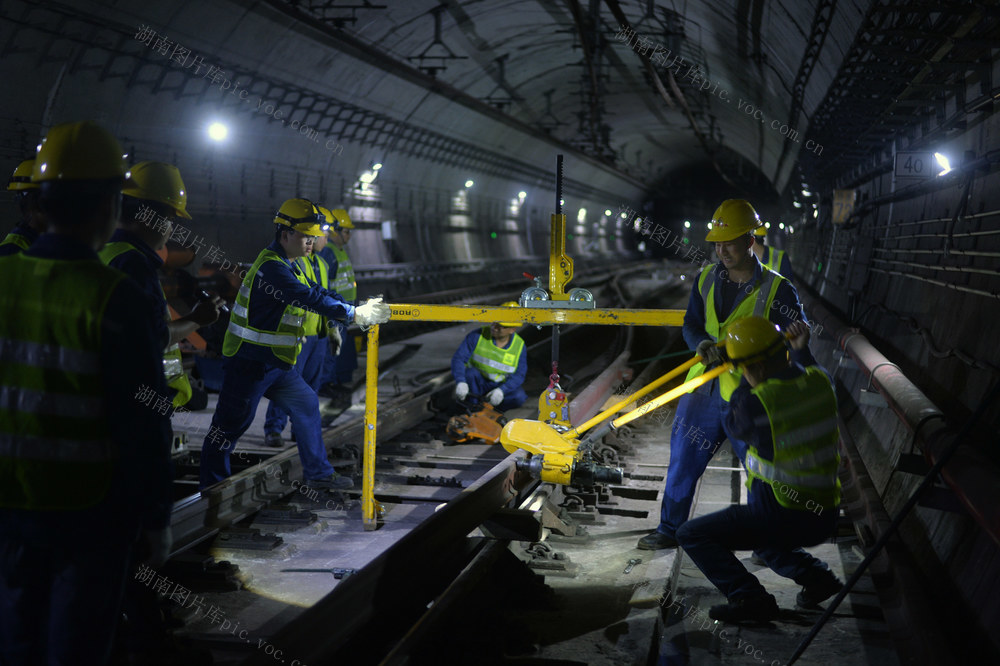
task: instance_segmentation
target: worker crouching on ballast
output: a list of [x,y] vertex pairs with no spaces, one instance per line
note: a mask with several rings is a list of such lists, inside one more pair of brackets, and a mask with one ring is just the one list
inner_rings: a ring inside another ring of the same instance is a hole
[[[461,401],[472,396],[471,400],[478,402],[479,395],[502,412],[522,405],[527,399],[523,386],[527,369],[527,359],[525,343],[516,332],[522,324],[515,322],[495,322],[489,326],[469,333],[453,356],[451,365],[453,378],[456,382],[455,396]],[[518,307],[516,302],[505,302],[501,307]]]
[[747,443],[748,503],[686,521],[675,533],[680,545],[704,574],[727,598],[729,603],[711,607],[709,617],[725,622],[768,621],[780,615],[776,601],[734,555],[732,550],[754,550],[773,571],[804,586],[797,598],[798,605],[811,609],[838,592],[842,585],[826,564],[802,549],[824,542],[835,530],[840,499],[837,409],[835,393],[827,375],[808,351],[809,329],[802,321],[789,324],[791,359],[784,338],[775,325],[762,317],[749,317],[733,324],[726,335],[726,352],[731,362],[743,371],[743,378],[731,397],[726,428]]
[[200,474],[201,488],[230,476],[230,451],[251,423],[261,398],[266,396],[289,414],[297,440],[305,484],[314,488],[351,488],[353,480],[338,475],[328,461],[321,433],[321,421],[317,394],[294,368],[301,347],[306,309],[335,320],[355,321],[362,326],[381,324],[389,320],[390,308],[377,297],[356,308],[320,285],[307,286],[299,277],[300,268],[293,262],[306,254],[306,247],[324,233],[325,217],[311,201],[298,198],[285,201],[275,216],[275,240],[258,255],[239,289],[223,344],[224,376],[218,404],[209,433],[203,443]]

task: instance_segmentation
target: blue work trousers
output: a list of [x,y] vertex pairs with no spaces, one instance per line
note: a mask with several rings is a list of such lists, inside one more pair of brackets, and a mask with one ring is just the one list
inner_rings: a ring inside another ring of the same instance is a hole
[[353,372],[358,366],[357,353],[353,334],[348,331],[347,327],[341,326],[342,343],[339,355],[328,354],[324,360],[320,385],[331,383],[338,385],[350,385],[353,380]]
[[49,512],[2,509],[0,513],[0,664],[7,666],[105,666],[110,659],[113,640],[120,618],[125,581],[129,570],[130,554],[138,534],[120,529],[115,525],[116,516],[108,514],[103,525],[92,521],[73,522],[75,512]]
[[680,526],[688,519],[697,483],[720,445],[728,438],[741,463],[745,458],[747,445],[728,433],[724,425],[730,404],[721,398],[716,380],[698,391],[686,394],[679,398],[675,419],[671,428],[670,459],[661,506],[661,517],[657,532],[673,537]]
[[289,413],[293,428],[298,435],[297,444],[305,481],[329,478],[334,471],[328,460],[321,433],[321,422],[317,395],[293,367],[283,368],[235,356],[226,359],[223,366],[224,378],[211,428],[203,443],[200,470],[200,487],[204,488],[228,477],[231,473],[229,456],[238,439],[251,425],[261,398],[266,397],[275,402]]
[[748,571],[732,551],[737,550],[754,550],[774,572],[803,586],[819,584],[833,576],[828,566],[802,549],[825,541],[834,531],[838,512],[834,510],[823,511],[818,515],[812,511],[788,509],[783,507],[771,508],[755,501],[752,491],[747,505],[735,505],[723,510],[689,520],[678,529],[676,537],[681,546],[710,581],[730,600],[765,595],[766,591],[757,578]]
[[[470,389],[470,393],[469,402],[476,403],[480,400],[471,396],[475,395],[483,396],[484,401],[487,394],[494,389],[499,387],[500,383],[489,380],[477,371],[470,369],[466,375],[466,381],[469,385]],[[502,412],[520,406],[526,401],[527,396],[522,386],[512,391],[503,390],[504,395],[503,399],[497,409]]]
[[[328,339],[315,336],[306,336],[294,367],[314,392],[318,390],[321,384],[323,366],[325,358],[328,354]],[[284,430],[288,417],[287,412],[277,405],[274,401],[270,401],[266,414],[264,429],[265,433],[280,433]],[[293,435],[297,441],[298,436],[293,427]]]

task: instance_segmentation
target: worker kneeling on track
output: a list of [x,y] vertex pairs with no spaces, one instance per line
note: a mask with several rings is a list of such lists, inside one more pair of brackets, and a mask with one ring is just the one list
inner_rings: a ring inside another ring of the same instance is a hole
[[808,351],[809,329],[802,321],[789,325],[791,360],[785,345],[785,339],[774,324],[761,317],[749,317],[733,324],[727,333],[726,350],[731,362],[743,370],[743,379],[731,398],[727,426],[747,443],[748,503],[686,521],[677,531],[677,541],[703,573],[728,598],[728,604],[711,607],[709,617],[725,622],[766,621],[779,617],[777,602],[731,551],[753,549],[773,571],[803,586],[796,603],[810,609],[839,591],[842,585],[826,564],[801,549],[824,542],[835,530],[840,498],[837,405],[830,379]]
[[305,255],[306,246],[324,232],[325,217],[311,201],[298,198],[285,201],[275,216],[275,240],[259,254],[240,287],[223,343],[224,379],[212,425],[203,443],[199,485],[204,488],[230,475],[230,450],[250,425],[261,397],[267,396],[290,415],[303,468],[305,485],[315,488],[351,488],[353,480],[337,475],[328,461],[321,433],[321,421],[317,394],[293,367],[301,350],[306,309],[331,319],[353,321],[364,327],[389,321],[390,308],[377,297],[356,308],[321,286],[307,286],[298,277],[300,270],[293,260]]
[[[523,386],[527,369],[526,347],[522,338],[516,332],[522,324],[515,322],[496,322],[491,325],[469,333],[453,356],[451,366],[456,385],[455,394],[458,400],[478,403],[479,395],[502,412],[522,405],[527,399]],[[505,302],[502,307],[518,307],[516,302]]]

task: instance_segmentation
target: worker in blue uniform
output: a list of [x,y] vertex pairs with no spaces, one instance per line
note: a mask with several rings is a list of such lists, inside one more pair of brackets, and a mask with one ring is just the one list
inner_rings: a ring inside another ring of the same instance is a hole
[[[331,322],[318,314],[307,310],[305,314],[304,329],[304,338],[301,350],[295,364],[296,369],[314,392],[319,390],[325,360],[331,347],[334,354],[338,351],[341,341],[339,324]],[[300,270],[299,277],[307,286],[319,286],[325,288],[328,283],[328,264],[318,255],[326,246],[327,239],[324,234],[314,238],[312,245],[306,246],[306,255],[295,260]],[[266,413],[264,430],[265,434],[265,444],[269,446],[282,447],[283,441],[281,436],[288,419],[287,413],[271,400]],[[317,206],[328,224],[332,224],[333,217],[328,209],[322,206]],[[293,432],[292,437],[297,440],[297,435]]]
[[[333,220],[328,231],[329,242],[319,254],[327,262],[329,274],[329,289],[339,294],[343,299],[352,304],[357,302],[357,282],[352,262],[347,250],[355,226],[346,209],[334,209],[330,211]],[[340,326],[339,332],[342,339],[337,353],[328,355],[324,364],[323,375],[321,379],[322,393],[331,397],[335,406],[346,407],[350,405],[351,385],[354,370],[358,367],[356,350],[353,337],[346,326]]]
[[297,277],[300,270],[294,262],[323,230],[326,220],[311,201],[298,198],[285,201],[276,215],[274,241],[260,253],[239,288],[223,343],[224,378],[211,428],[203,443],[200,472],[201,489],[230,476],[230,452],[252,421],[261,397],[268,397],[290,414],[302,464],[305,485],[320,489],[353,487],[352,479],[336,474],[327,458],[322,436],[317,395],[294,368],[300,350],[306,309],[330,319],[354,321],[365,327],[389,320],[390,310],[379,298],[370,300],[356,308],[333,293],[319,286],[307,286]]
[[10,666],[49,664],[107,664],[120,613],[123,589],[134,548],[141,547],[150,565],[160,566],[170,552],[171,483],[169,418],[137,397],[167,393],[161,361],[165,342],[157,322],[162,316],[131,279],[99,262],[97,251],[109,239],[121,212],[121,190],[127,183],[127,169],[119,142],[108,132],[90,121],[53,126],[39,149],[32,177],[50,230],[23,252],[0,259],[0,395],[9,396],[0,415],[0,663]]
[[777,602],[731,551],[753,549],[773,571],[804,586],[796,598],[801,607],[812,608],[841,590],[842,584],[825,563],[802,549],[825,541],[835,530],[840,499],[837,402],[830,379],[808,351],[809,329],[802,321],[789,324],[791,360],[784,337],[772,322],[760,317],[749,317],[734,323],[727,332],[726,349],[729,360],[742,370],[742,381],[731,396],[726,428],[747,443],[747,503],[686,521],[675,534],[685,552],[713,584],[725,595],[729,603],[711,607],[709,617],[725,622],[766,621],[779,617]]
[[38,205],[39,185],[31,180],[35,159],[29,159],[21,162],[15,169],[8,182],[7,190],[13,192],[22,216],[21,220],[0,242],[0,256],[7,256],[27,249],[40,235],[46,231],[46,223]]
[[118,227],[99,255],[106,264],[123,272],[136,281],[163,315],[158,323],[168,340],[164,353],[163,366],[174,407],[179,407],[187,403],[192,394],[191,386],[182,364],[179,342],[201,327],[210,325],[217,320],[223,301],[218,297],[198,302],[188,315],[172,320],[159,277],[159,270],[165,262],[157,252],[163,248],[172,231],[172,218],[192,219],[186,209],[187,192],[177,167],[161,162],[146,161],[136,164],[131,170],[132,185],[124,190],[122,217]]
[[[456,383],[455,396],[460,400],[468,399],[477,404],[482,397],[502,412],[519,406],[527,400],[523,385],[527,370],[527,353],[524,341],[516,332],[522,325],[517,322],[495,322],[488,327],[483,327],[469,333],[454,354],[451,363],[452,374]],[[502,307],[518,307],[516,302],[505,302]]]
[[[751,204],[744,200],[726,200],[715,211],[706,240],[714,245],[720,262],[704,267],[692,288],[682,330],[685,343],[702,358],[688,373],[687,380],[693,379],[721,361],[720,341],[724,340],[727,329],[734,322],[749,315],[764,316],[783,327],[804,318],[796,291],[788,280],[762,266],[753,253],[753,231],[762,224]],[[731,394],[739,382],[739,373],[726,373],[679,398],[671,430],[669,467],[662,500],[660,522],[656,530],[640,539],[637,548],[649,550],[676,547],[675,532],[688,518],[696,484],[718,448],[727,437],[740,460],[745,456],[746,444],[726,429],[724,419]]]
[[790,259],[786,251],[777,249],[769,245],[764,244],[768,228],[764,225],[754,230],[754,241],[753,250],[755,255],[762,265],[771,270],[778,273],[794,284],[794,277]]

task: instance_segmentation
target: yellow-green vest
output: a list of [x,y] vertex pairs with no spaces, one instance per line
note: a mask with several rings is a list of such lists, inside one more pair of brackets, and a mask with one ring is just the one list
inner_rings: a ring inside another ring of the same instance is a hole
[[[172,401],[174,407],[182,406],[189,401],[193,393],[191,385],[183,366],[181,350],[178,343],[168,344],[163,357],[163,368],[166,380],[168,386],[176,391]],[[117,241],[106,244],[99,253],[100,260],[108,266],[115,257],[130,251],[141,253],[141,251],[129,242]],[[164,312],[165,320],[169,323],[171,319],[164,293]]]
[[337,260],[337,270],[330,288],[335,291],[345,300],[353,304],[356,300],[357,296],[357,286],[354,269],[346,250],[339,248],[332,243],[330,246]]
[[22,234],[20,234],[13,232],[9,232],[0,243],[0,246],[7,245],[16,245],[22,251],[26,250],[30,247],[31,243],[27,237]]
[[269,347],[276,358],[294,366],[301,347],[301,341],[304,334],[303,327],[306,312],[303,308],[290,305],[286,305],[276,330],[265,329],[251,326],[249,309],[251,292],[255,278],[261,266],[267,261],[277,261],[286,265],[284,259],[272,250],[265,249],[258,256],[239,288],[223,343],[223,355],[233,357],[244,343]]
[[484,328],[482,332],[468,364],[480,371],[482,375],[494,382],[504,382],[508,376],[516,371],[521,354],[524,348],[524,341],[519,335],[513,334],[511,344],[505,349],[498,347],[493,343],[489,328]]
[[62,261],[18,254],[0,260],[0,362],[0,507],[37,510],[77,510],[95,505],[107,496],[119,451],[110,437],[108,409],[100,359],[102,322],[109,298],[125,275],[94,260]]
[[761,261],[762,265],[770,270],[780,274],[780,268],[784,254],[784,251],[768,246],[764,246],[768,253],[768,258],[767,262]]
[[770,485],[778,502],[786,508],[815,511],[816,507],[833,509],[839,506],[841,487],[837,474],[839,464],[837,406],[834,391],[827,376],[815,366],[809,366],[803,375],[790,380],[768,379],[750,390],[760,400],[770,421],[774,457],[771,461],[762,458],[754,447],[749,448],[745,463],[748,474],[747,485],[748,489],[755,477]]
[[[751,291],[742,290],[735,307],[724,321],[718,322],[714,300],[714,287],[717,264],[713,264],[704,268],[699,276],[698,287],[704,304],[705,316],[705,331],[716,342],[724,338],[730,325],[736,321],[748,316],[759,316],[767,318],[779,286],[785,278],[770,270],[763,268],[759,282],[754,283]],[[742,376],[742,372],[738,370],[725,372],[718,377],[720,394],[725,401],[729,401]],[[686,382],[703,374],[706,368],[700,361],[693,366],[686,377]]]
[[[301,270],[300,280],[308,287],[313,283],[321,287],[326,288],[329,278],[329,268],[325,260],[317,255],[313,255],[296,258],[296,262]],[[326,337],[326,318],[319,314],[306,309],[303,326],[304,330],[304,335]]]

